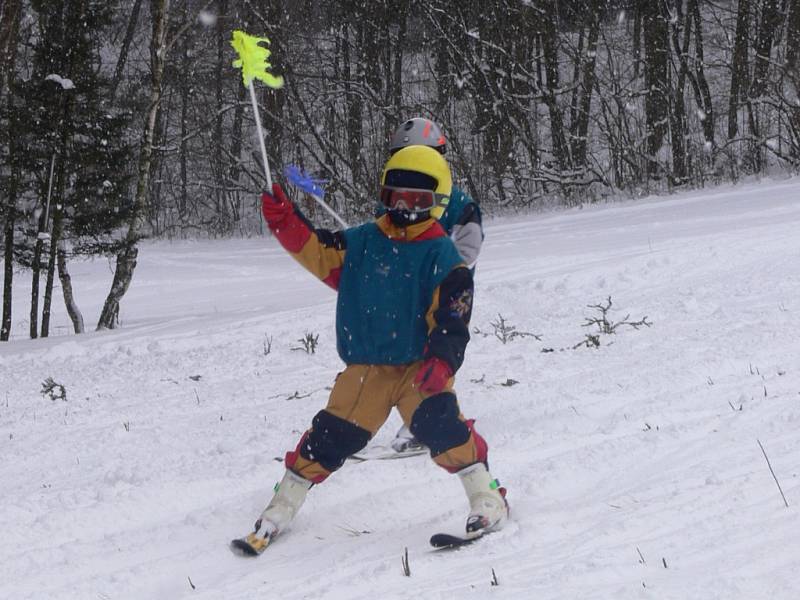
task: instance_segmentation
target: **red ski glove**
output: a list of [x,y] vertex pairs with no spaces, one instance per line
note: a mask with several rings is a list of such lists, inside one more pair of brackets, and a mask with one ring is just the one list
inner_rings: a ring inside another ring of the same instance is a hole
[[273,183],[272,190],[272,194],[265,192],[262,195],[262,213],[269,226],[273,228],[281,224],[293,211],[292,203],[289,201],[281,187],[278,183]]
[[446,386],[448,381],[453,375],[451,367],[443,360],[437,357],[431,357],[424,361],[414,380],[414,385],[421,391],[433,394],[441,392]]

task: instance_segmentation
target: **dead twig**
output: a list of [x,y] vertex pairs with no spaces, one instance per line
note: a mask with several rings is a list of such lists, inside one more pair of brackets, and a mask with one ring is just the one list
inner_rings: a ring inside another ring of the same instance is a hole
[[363,535],[372,533],[371,531],[366,529],[360,530],[349,525],[345,524],[346,525],[337,525],[338,528],[345,532],[349,535],[353,537],[357,537]]
[[764,456],[770,471],[775,481],[780,493],[784,503],[787,508],[789,507],[788,502],[773,469],[763,446],[761,442],[757,439],[759,445]]

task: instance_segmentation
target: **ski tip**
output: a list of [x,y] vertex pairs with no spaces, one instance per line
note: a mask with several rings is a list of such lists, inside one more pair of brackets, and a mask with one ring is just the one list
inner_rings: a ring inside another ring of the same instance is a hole
[[258,556],[258,553],[248,544],[244,540],[240,539],[235,539],[230,542],[229,546],[232,552],[238,556],[251,557]]
[[234,554],[247,557],[254,557],[260,555],[267,546],[268,540],[261,538],[257,538],[252,534],[246,538],[239,538],[231,540],[229,547]]
[[467,545],[479,539],[483,535],[459,536],[443,533],[436,533],[430,539],[431,546],[437,549],[452,549]]

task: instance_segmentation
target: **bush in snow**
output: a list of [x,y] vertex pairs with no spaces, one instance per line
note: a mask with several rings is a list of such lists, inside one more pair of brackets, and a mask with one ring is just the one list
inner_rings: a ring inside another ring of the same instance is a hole
[[314,354],[318,343],[319,334],[314,335],[314,334],[310,332],[306,332],[303,338],[298,339],[298,342],[302,345],[297,347],[292,348],[293,351],[298,350],[302,350],[309,354]]
[[[541,341],[541,336],[533,333],[522,331],[518,331],[515,325],[511,325],[501,314],[498,314],[497,320],[489,322],[493,329],[493,335],[504,344],[508,343],[516,338],[532,337],[537,340]],[[482,331],[476,327],[473,331],[476,334],[486,336],[491,335]]]
[[597,348],[601,345],[600,336],[605,335],[615,334],[618,327],[625,325],[638,330],[642,326],[650,327],[653,324],[647,320],[647,315],[636,321],[629,321],[630,314],[626,315],[622,320],[615,322],[610,321],[608,317],[608,313],[612,306],[612,300],[609,295],[605,304],[600,304],[588,305],[587,307],[599,311],[599,315],[585,318],[585,322],[581,327],[589,327],[596,326],[599,331],[593,334],[586,334],[584,339],[572,347],[574,349],[584,346],[588,348]]
[[65,387],[61,384],[56,382],[49,376],[42,384],[42,389],[40,392],[43,397],[48,397],[53,401],[60,400],[67,401],[67,395]]

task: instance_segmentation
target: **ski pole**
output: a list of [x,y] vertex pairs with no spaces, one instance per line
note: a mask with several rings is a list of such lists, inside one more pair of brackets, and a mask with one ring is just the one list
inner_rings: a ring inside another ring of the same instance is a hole
[[263,164],[268,185],[268,188],[271,193],[272,187],[272,181],[268,158],[264,138],[263,130],[252,80],[251,79],[248,86],[252,103],[259,143],[262,155]]
[[345,228],[348,228],[349,226],[325,201],[321,198],[313,194],[311,194],[314,199],[334,218]]

